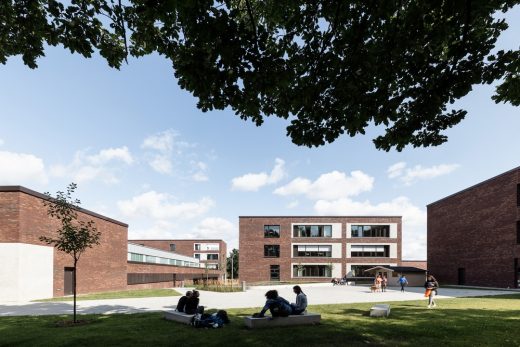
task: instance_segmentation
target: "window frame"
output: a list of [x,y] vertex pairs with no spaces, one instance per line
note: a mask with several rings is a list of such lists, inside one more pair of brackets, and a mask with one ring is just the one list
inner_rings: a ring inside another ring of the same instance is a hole
[[[264,245],[264,258],[280,258],[280,245]],[[275,255],[269,255],[270,251],[270,249],[277,249],[277,253],[275,250]]]
[[293,224],[292,233],[293,238],[332,238],[332,224]]
[[[264,225],[264,238],[280,238],[281,229],[280,225],[272,224],[267,224],[269,225]],[[269,229],[269,227],[277,227],[278,231],[277,230],[277,234],[275,230],[273,230]],[[276,234],[269,236],[268,234],[269,231],[272,231]]]

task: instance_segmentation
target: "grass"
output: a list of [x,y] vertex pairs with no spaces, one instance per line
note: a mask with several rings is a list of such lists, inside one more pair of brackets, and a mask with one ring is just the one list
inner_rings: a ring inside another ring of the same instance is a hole
[[[77,298],[78,301],[85,300],[96,300],[113,299],[132,298],[159,297],[178,296],[181,294],[176,291],[172,289],[142,289],[138,290],[118,291],[96,293],[90,294],[78,295]],[[65,297],[61,297],[46,299],[36,300],[34,301],[41,302],[50,302],[69,301],[73,301],[73,296],[67,296]]]
[[214,285],[210,284],[211,285],[197,285],[194,287],[198,290],[201,290],[217,292],[242,292],[242,286],[237,284],[232,286],[228,285]]
[[391,302],[392,312],[390,318],[370,318],[367,313],[372,304],[346,304],[311,306],[309,311],[322,313],[322,324],[317,326],[285,327],[262,330],[247,330],[243,324],[243,317],[251,314],[259,309],[227,310],[233,323],[222,329],[197,329],[162,319],[161,313],[94,315],[81,316],[81,318],[93,320],[92,324],[68,328],[56,328],[54,322],[68,318],[64,316],[40,316],[0,317],[0,346],[118,346],[131,345],[154,346],[305,346],[359,346],[363,345],[396,346],[520,346],[520,336],[517,331],[520,326],[520,294],[502,296],[447,299],[438,300],[438,308],[426,310],[426,301]]

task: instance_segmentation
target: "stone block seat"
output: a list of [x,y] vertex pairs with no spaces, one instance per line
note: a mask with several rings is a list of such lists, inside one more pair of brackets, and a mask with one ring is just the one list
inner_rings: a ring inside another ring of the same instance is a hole
[[390,305],[386,304],[377,304],[379,305],[374,305],[370,310],[370,316],[373,317],[388,317],[390,314],[391,308],[390,310]]
[[287,317],[273,317],[269,316],[256,318],[252,317],[245,317],[244,320],[246,326],[251,329],[258,328],[284,326],[307,325],[315,325],[320,323],[321,319],[321,315],[314,313],[305,313],[307,314],[295,315],[291,315]]
[[186,314],[182,312],[174,311],[164,311],[164,318],[167,320],[175,321],[181,323],[187,324],[191,324],[192,320],[195,315],[193,314]]

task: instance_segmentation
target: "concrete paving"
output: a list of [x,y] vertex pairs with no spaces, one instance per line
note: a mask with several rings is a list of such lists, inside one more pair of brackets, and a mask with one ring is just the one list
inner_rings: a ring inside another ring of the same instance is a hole
[[[301,286],[308,298],[309,305],[326,304],[375,302],[388,301],[426,300],[423,288],[415,287],[406,288],[406,292],[401,293],[399,288],[391,287],[382,293],[371,293],[368,286],[333,286],[327,282],[320,284],[305,284]],[[159,311],[174,309],[179,297],[158,297],[156,298],[140,298],[78,301],[78,312],[82,314],[94,313],[99,314],[128,313]],[[277,289],[281,296],[292,302],[295,300],[295,295],[292,291],[292,285],[281,285],[277,286],[264,286],[252,287],[245,292],[223,293],[200,291],[200,304],[208,308],[226,309],[233,308],[240,308],[261,307],[265,301],[264,293],[270,289]],[[72,314],[72,302],[32,302],[4,303],[0,302],[0,316],[39,315]],[[448,298],[511,294],[511,291],[466,289],[453,288],[439,288],[438,299]],[[189,288],[177,288],[182,294]]]

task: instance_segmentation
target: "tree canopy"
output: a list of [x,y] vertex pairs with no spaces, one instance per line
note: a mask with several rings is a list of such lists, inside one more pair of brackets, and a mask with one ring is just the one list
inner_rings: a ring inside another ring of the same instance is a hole
[[119,68],[127,58],[156,53],[170,59],[179,85],[198,98],[198,107],[204,111],[229,107],[240,117],[261,125],[267,115],[288,119],[287,133],[296,145],[319,146],[333,141],[343,134],[351,136],[364,133],[370,124],[382,127],[385,132],[373,140],[378,150],[403,149],[406,145],[421,146],[438,145],[448,140],[443,131],[459,123],[467,111],[449,106],[470,92],[475,85],[498,82],[493,100],[520,106],[520,50],[494,51],[496,40],[509,25],[495,15],[505,13],[520,2],[516,0],[399,0],[305,1],[283,0],[197,0],[189,1],[167,0],[6,0],[0,2],[0,61],[5,64],[10,56],[21,55],[26,65],[35,69],[47,46],[61,45],[73,52],[90,58],[96,50],[112,67]]

